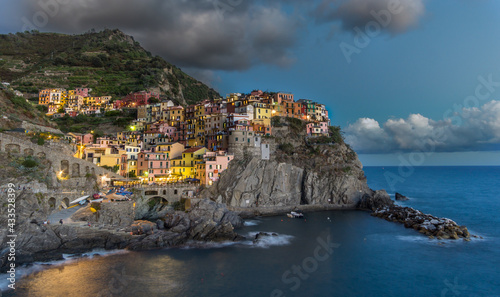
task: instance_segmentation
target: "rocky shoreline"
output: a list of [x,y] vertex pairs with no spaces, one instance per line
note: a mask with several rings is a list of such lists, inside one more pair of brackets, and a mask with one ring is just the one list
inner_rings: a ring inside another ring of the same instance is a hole
[[[39,261],[63,260],[63,254],[81,254],[97,249],[113,250],[118,249],[141,250],[181,247],[190,241],[207,242],[238,241],[245,240],[233,230],[243,226],[243,219],[222,205],[206,199],[198,202],[188,211],[168,211],[164,217],[153,222],[148,220],[132,220],[131,224],[125,223],[120,225],[113,222],[105,224],[86,214],[92,212],[86,208],[80,210],[71,217],[73,223],[44,225],[42,220],[34,218],[21,225],[16,242],[16,264],[21,265]],[[6,270],[8,249],[3,249],[0,254],[0,260],[2,264],[2,271]],[[119,217],[122,213],[120,208],[115,209],[116,213],[112,214],[111,206],[107,213],[111,217]],[[1,233],[2,241],[6,242],[6,234]],[[127,222],[122,216],[121,222]],[[87,222],[91,222],[90,227]]]
[[[134,250],[145,250],[182,247],[187,245],[200,247],[209,242],[236,242],[248,239],[238,234],[235,230],[243,226],[243,219],[251,218],[259,216],[271,216],[282,215],[292,210],[309,212],[316,211],[341,210],[369,210],[373,216],[400,223],[421,233],[432,239],[462,239],[469,242],[472,236],[466,226],[460,226],[455,222],[449,219],[436,217],[419,211],[412,208],[395,205],[384,190],[365,195],[358,205],[340,207],[331,205],[307,205],[279,207],[262,207],[253,209],[233,208],[228,209],[225,205],[206,199],[196,202],[189,211],[168,211],[164,217],[155,221],[143,220],[136,220],[129,224],[120,226],[116,224],[99,224],[94,220],[90,228],[86,222],[93,219],[86,216],[87,210],[83,209],[71,217],[77,221],[73,224],[57,225],[45,225],[35,219],[28,224],[20,238],[17,259],[17,264],[29,264],[36,261],[50,261],[63,259],[63,254],[82,254],[96,249],[115,250],[123,249]],[[260,237],[273,234],[261,234],[249,240],[256,240]],[[109,217],[114,217],[112,213],[108,212]],[[7,267],[2,267],[3,272]]]

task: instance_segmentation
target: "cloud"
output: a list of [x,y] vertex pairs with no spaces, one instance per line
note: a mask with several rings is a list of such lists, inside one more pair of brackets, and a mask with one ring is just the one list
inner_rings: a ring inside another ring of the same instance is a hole
[[419,114],[412,114],[406,119],[389,119],[381,126],[375,119],[362,118],[351,124],[345,129],[346,135],[346,142],[352,145],[354,149],[362,153],[379,153],[410,152],[414,151],[431,152],[435,151],[440,152],[475,151],[491,150],[500,148],[500,101],[491,101],[478,108],[464,108],[460,114],[456,113],[453,119],[447,119],[439,121],[435,121]]
[[402,33],[417,25],[420,19],[425,13],[425,6],[422,0],[346,0],[342,1],[336,0],[324,0],[313,10],[312,15],[320,23],[340,22],[343,30],[351,31],[356,27],[364,29],[367,24],[373,20],[380,24],[382,29],[391,34],[397,34]]
[[222,81],[221,77],[211,70],[195,68],[183,68],[183,71],[189,75],[196,78],[198,80],[207,85],[211,87],[215,87],[215,84],[219,83]]
[[[178,66],[214,70],[245,70],[259,64],[268,64],[280,67],[289,67],[294,61],[292,50],[296,43],[302,23],[300,18],[290,15],[278,4],[271,5],[257,2],[225,0],[201,0],[179,1],[147,0],[108,0],[104,1],[90,0],[48,0],[44,1],[28,0],[23,3],[25,15],[34,16],[42,10],[49,14],[48,23],[39,30],[72,33],[82,33],[90,29],[117,28],[133,36],[148,50],[163,57]],[[65,3],[43,8],[40,3]]]

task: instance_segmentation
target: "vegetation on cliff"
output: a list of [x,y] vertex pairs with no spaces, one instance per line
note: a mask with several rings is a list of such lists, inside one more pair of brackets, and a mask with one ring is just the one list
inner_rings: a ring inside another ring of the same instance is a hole
[[6,130],[20,127],[22,121],[27,121],[36,124],[47,126],[52,126],[47,117],[45,117],[44,112],[39,109],[33,104],[29,102],[22,97],[17,96],[7,89],[0,89],[0,129]]
[[24,93],[36,94],[40,89],[61,87],[71,89],[79,87],[88,87],[94,89],[93,96],[110,95],[117,99],[131,92],[140,91],[145,89],[158,91],[165,96],[183,103],[193,103],[201,100],[220,97],[216,91],[186,74],[177,67],[169,63],[159,56],[154,56],[143,48],[131,37],[118,30],[105,30],[101,32],[90,32],[79,35],[70,35],[51,33],[40,33],[36,31],[4,35],[0,35],[0,79],[11,83],[14,88]]

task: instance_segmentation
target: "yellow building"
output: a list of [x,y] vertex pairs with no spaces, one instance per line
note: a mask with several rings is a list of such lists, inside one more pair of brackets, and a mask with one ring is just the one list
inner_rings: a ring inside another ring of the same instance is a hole
[[272,116],[272,111],[267,104],[261,103],[255,103],[254,106],[254,119],[270,119]]
[[127,169],[129,174],[133,174],[137,176],[138,172],[138,161],[135,159],[128,159],[127,162]]
[[90,106],[96,105],[96,97],[86,97],[84,98],[85,104],[86,104]]
[[175,158],[171,159],[171,175],[179,175],[183,178],[196,178],[196,167],[197,163],[203,161],[203,155],[209,150],[203,147],[194,147],[183,151],[182,156]]
[[282,104],[276,103],[274,103],[270,105],[271,112],[271,116],[284,116],[283,109],[283,108]]
[[51,103],[57,105],[61,104],[61,103],[66,101],[68,93],[63,89],[44,89],[39,92],[39,104],[42,105],[48,105]]
[[120,154],[105,154],[100,156],[100,163],[97,165],[102,166],[106,166],[113,167],[120,164],[120,160],[121,156]]
[[165,112],[168,112],[168,121],[170,126],[175,127],[176,127],[178,123],[183,122],[185,119],[185,115],[184,108],[181,106],[174,106],[176,107],[171,107]]
[[185,149],[184,145],[178,142],[173,143],[161,144],[157,146],[157,150],[158,152],[167,153],[167,158],[169,159],[173,159],[178,157],[182,157],[182,153]]

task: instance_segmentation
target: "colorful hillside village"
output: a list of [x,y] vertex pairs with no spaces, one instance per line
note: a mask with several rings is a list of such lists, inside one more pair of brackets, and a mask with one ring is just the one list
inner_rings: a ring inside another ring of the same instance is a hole
[[143,91],[129,94],[125,98],[112,102],[112,96],[102,96],[98,97],[89,95],[93,89],[85,88],[79,88],[72,90],[58,89],[45,89],[39,92],[39,105],[44,105],[48,107],[47,115],[55,118],[67,115],[74,117],[80,114],[100,114],[109,111],[120,109],[126,107],[133,108],[142,105],[146,105],[153,97],[159,101],[160,97],[158,93]]
[[209,100],[185,107],[175,104],[169,100],[151,100],[151,98],[159,99],[159,95],[149,92],[142,92],[131,94],[120,100],[112,102],[110,97],[89,97],[90,89],[77,89],[73,91],[55,89],[40,91],[40,104],[49,105],[49,113],[57,109],[61,113],[53,113],[72,116],[79,113],[103,113],[104,111],[125,108],[137,108],[137,118],[126,130],[112,135],[95,139],[92,133],[84,134],[68,133],[66,137],[78,147],[75,156],[112,170],[124,177],[123,181],[129,185],[140,184],[160,184],[180,182],[193,182],[209,186],[215,182],[233,159],[242,158],[242,148],[257,148],[263,159],[269,159],[269,146],[264,139],[272,136],[272,117],[290,117],[306,121],[307,134],[313,136],[329,135],[330,120],[325,105],[306,99],[294,100],[294,95],[290,93],[268,93],[258,90],[247,94],[233,93],[224,98]]

